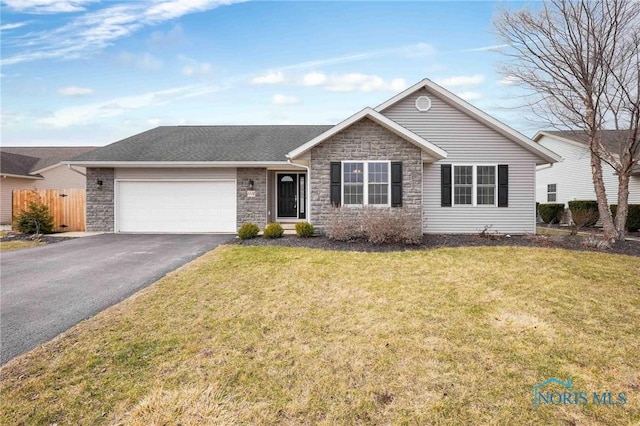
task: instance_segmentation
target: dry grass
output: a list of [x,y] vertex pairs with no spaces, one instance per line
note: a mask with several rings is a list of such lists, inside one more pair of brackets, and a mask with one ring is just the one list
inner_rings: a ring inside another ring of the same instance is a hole
[[[213,251],[124,302],[83,323],[53,341],[7,364],[1,372],[0,424],[186,424],[326,424],[637,424],[640,420],[640,321],[640,259],[596,253],[505,247],[463,248],[396,253],[333,252],[307,249],[232,246]],[[532,406],[532,386],[551,377],[571,378],[576,389],[588,391],[627,391],[628,403],[618,406]]]
[[570,235],[571,233],[571,229],[566,229],[551,228],[540,226],[539,225],[536,229],[536,234],[541,235]]
[[21,240],[19,241],[0,241],[0,252],[5,252],[19,250],[38,246],[43,245],[46,243],[35,241],[27,241]]

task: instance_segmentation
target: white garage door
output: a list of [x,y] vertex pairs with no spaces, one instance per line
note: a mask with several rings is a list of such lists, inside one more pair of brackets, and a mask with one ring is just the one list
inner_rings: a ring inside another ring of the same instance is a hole
[[116,224],[118,232],[235,232],[236,224],[236,187],[234,181],[117,181],[117,213]]

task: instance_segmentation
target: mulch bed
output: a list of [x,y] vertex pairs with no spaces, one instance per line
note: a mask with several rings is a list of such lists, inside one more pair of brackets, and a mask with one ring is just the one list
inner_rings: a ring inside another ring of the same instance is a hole
[[39,241],[48,244],[59,242],[67,240],[74,239],[69,237],[54,237],[46,235],[41,235],[37,236],[10,231],[6,231],[5,234],[0,237],[0,241],[6,242],[9,241]]
[[515,246],[557,248],[585,251],[594,251],[608,253],[621,254],[640,257],[640,242],[632,241],[617,242],[610,248],[603,251],[585,244],[586,238],[580,236],[548,235],[535,235],[509,236],[497,235],[481,236],[477,234],[471,235],[439,235],[425,235],[420,245],[374,244],[363,241],[344,242],[331,240],[325,237],[299,238],[294,235],[287,235],[279,239],[270,239],[259,237],[249,240],[234,239],[232,243],[240,245],[255,246],[272,246],[303,247],[345,251],[382,252],[431,249],[447,247],[485,246]]
[[[383,244],[374,244],[364,241],[354,241],[350,242],[336,241],[320,236],[309,238],[300,238],[294,235],[287,235],[278,239],[270,239],[259,237],[248,240],[242,240],[238,238],[231,240],[232,244],[252,246],[270,246],[303,247],[343,251],[380,252],[433,249],[447,247],[488,246],[512,246],[558,248],[573,250],[602,252],[640,257],[640,242],[634,241],[617,242],[611,248],[603,250],[585,244],[586,238],[582,236],[558,235],[515,235],[510,237],[492,234],[483,237],[478,234],[461,235],[431,234],[424,236],[421,243],[417,245]],[[32,235],[11,232],[7,232],[0,240],[5,241],[21,240],[30,241],[34,239]],[[40,235],[39,241],[49,244],[68,240],[74,238]]]

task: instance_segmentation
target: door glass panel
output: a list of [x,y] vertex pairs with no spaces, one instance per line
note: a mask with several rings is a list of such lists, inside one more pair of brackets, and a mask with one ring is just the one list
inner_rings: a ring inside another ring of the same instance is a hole
[[299,210],[301,218],[304,218],[305,212],[306,199],[305,192],[305,176],[300,174],[299,179],[299,184],[300,190],[299,188],[300,195],[299,206]]

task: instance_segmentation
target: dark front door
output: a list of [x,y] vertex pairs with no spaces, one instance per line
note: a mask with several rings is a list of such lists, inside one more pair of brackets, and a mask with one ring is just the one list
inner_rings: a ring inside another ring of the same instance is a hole
[[283,218],[290,217],[297,218],[297,174],[278,174],[278,211],[277,216]]

